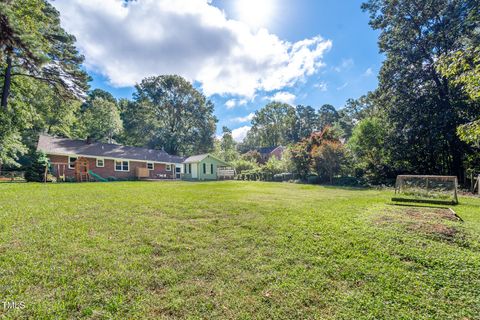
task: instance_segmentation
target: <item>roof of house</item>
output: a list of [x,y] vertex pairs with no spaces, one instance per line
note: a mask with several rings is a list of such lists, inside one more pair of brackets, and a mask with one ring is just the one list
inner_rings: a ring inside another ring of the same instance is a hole
[[157,162],[168,163],[182,163],[184,159],[183,157],[169,155],[169,154],[162,150],[158,150],[136,147],[132,147],[115,144],[111,144],[96,142],[91,143],[81,140],[74,140],[49,136],[41,134],[39,138],[37,149],[38,151],[42,151],[48,154],[87,156],[108,158]]
[[201,155],[197,155],[189,157],[183,161],[185,162],[183,163],[192,163],[199,162],[203,160],[209,156],[209,154],[203,154]]
[[265,147],[257,149],[257,151],[261,154],[269,154],[281,146],[276,146],[274,147]]
[[190,158],[185,159],[183,163],[195,163],[200,162],[205,159],[209,157],[213,158],[214,159],[227,165],[228,165],[228,163],[209,154],[200,154],[202,155],[197,155],[189,157]]

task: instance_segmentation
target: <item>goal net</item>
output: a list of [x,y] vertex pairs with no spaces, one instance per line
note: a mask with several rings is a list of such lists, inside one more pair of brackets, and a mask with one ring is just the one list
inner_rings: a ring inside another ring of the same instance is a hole
[[458,204],[457,190],[458,184],[457,177],[453,176],[413,175],[399,175],[396,180],[395,191],[396,197],[391,200],[398,201],[431,202],[438,203],[451,203]]

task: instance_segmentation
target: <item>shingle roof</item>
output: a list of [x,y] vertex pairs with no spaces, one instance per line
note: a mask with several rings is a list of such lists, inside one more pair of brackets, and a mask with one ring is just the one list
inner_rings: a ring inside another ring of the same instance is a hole
[[85,141],[81,140],[73,140],[45,135],[40,135],[37,147],[37,151],[42,151],[48,154],[72,155],[76,155],[97,157],[146,161],[170,163],[182,163],[184,159],[183,157],[175,156],[170,155],[164,151],[144,148],[124,146],[120,145],[95,142],[89,144]]
[[280,146],[277,146],[273,147],[265,147],[257,149],[257,151],[261,154],[269,154],[279,147]]
[[203,160],[209,156],[209,154],[203,154],[201,155],[197,155],[189,157],[183,161],[185,162],[183,163],[192,163],[199,162]]
[[218,161],[224,163],[225,165],[229,165],[228,163],[209,154],[200,154],[202,155],[197,155],[189,157],[190,158],[185,159],[183,163],[196,163],[201,161],[207,158],[208,157],[210,157],[217,160]]

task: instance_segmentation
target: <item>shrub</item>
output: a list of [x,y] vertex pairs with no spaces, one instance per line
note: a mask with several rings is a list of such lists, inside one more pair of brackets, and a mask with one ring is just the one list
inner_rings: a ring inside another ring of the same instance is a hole
[[45,153],[41,152],[35,152],[30,155],[30,164],[25,170],[25,179],[30,182],[43,182],[45,177],[45,169],[48,165],[48,159]]
[[255,162],[240,159],[232,162],[232,166],[234,167],[238,175],[245,171],[250,171],[256,169],[258,169],[259,165]]
[[310,184],[318,184],[322,181],[319,180],[321,180],[319,176],[317,175],[309,175],[307,178],[307,183]]
[[276,157],[273,157],[269,159],[269,160],[265,165],[260,168],[261,178],[261,180],[268,181],[272,181],[274,177],[274,175],[279,174],[285,171],[283,167],[283,163],[275,158]]

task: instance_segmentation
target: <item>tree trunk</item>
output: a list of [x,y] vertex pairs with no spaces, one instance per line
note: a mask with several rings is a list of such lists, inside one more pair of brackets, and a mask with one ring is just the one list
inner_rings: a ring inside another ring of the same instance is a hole
[[8,102],[8,97],[10,93],[11,80],[12,60],[10,55],[7,55],[7,60],[6,58],[7,65],[5,71],[4,80],[4,84],[2,92],[1,103],[1,107],[5,110],[7,110]]

